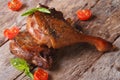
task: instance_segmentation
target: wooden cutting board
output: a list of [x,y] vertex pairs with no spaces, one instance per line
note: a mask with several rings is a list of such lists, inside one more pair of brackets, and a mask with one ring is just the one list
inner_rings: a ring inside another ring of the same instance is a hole
[[[63,12],[65,18],[71,18],[73,21],[75,26],[79,27],[77,28],[82,28],[82,31],[86,34],[87,34],[100,37],[105,39],[111,42],[119,48],[120,48],[120,0],[23,0],[23,4],[24,4],[21,10],[19,11],[12,11],[8,9],[7,5],[7,1],[3,0],[1,0],[0,3],[0,54],[0,80],[31,80],[22,72],[20,72],[10,65],[10,59],[14,57],[15,56],[11,54],[9,50],[9,41],[4,38],[3,33],[4,29],[11,27],[15,25],[20,26],[18,27],[24,28],[25,26],[26,21],[26,17],[22,17],[21,14],[28,9],[35,7],[40,3],[46,5],[50,7],[53,7]],[[78,44],[67,47],[61,49],[56,52],[55,57],[54,64],[52,70],[48,71],[49,75],[49,80],[120,80],[120,50],[112,52],[102,53],[98,52],[94,47],[88,44]],[[88,21],[79,21],[76,15],[76,11],[79,9],[89,9],[91,10],[93,15],[91,19]]]

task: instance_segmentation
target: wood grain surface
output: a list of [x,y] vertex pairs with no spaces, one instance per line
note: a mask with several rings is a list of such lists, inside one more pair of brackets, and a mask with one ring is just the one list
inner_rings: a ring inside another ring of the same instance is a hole
[[[22,0],[23,4],[24,4],[21,10],[17,11],[11,11],[7,6],[7,1],[3,0],[1,0],[0,3],[0,80],[31,80],[22,72],[17,71],[14,67],[10,65],[10,62],[9,62],[11,58],[16,57],[10,53],[9,48],[9,43],[10,41],[5,38],[4,39],[3,33],[4,29],[9,28],[15,25],[16,25],[22,28],[22,29],[26,27],[26,17],[22,17],[21,14],[28,9],[35,7],[40,3],[46,5],[50,7],[53,7],[63,12],[65,19],[70,18],[74,21],[74,26],[77,26],[78,28],[82,28],[82,31],[86,34],[100,37],[105,39],[111,42],[119,48],[120,48],[120,0]],[[98,52],[95,48],[95,47],[88,44],[82,43],[84,44],[78,44],[63,48],[58,50],[55,55],[54,63],[53,67],[49,72],[48,70],[49,76],[49,80],[120,80],[120,50],[112,52],[102,53]],[[91,19],[87,21],[79,21],[76,15],[76,11],[79,9],[89,9],[91,10],[93,15]]]

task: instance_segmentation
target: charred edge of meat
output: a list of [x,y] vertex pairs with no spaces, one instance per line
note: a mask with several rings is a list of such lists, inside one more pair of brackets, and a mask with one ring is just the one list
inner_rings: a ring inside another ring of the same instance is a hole
[[60,11],[58,11],[54,8],[50,8],[47,6],[43,5],[40,3],[39,2],[39,7],[43,7],[49,9],[51,13],[49,15],[53,16],[52,17],[60,19],[65,20],[63,16],[63,13]]
[[27,62],[33,64],[37,66],[42,67],[46,69],[50,69],[52,65],[52,54],[53,54],[52,52],[53,50],[49,48],[48,47],[43,45],[41,46],[36,43],[35,42],[35,41],[32,37],[28,32],[20,32],[15,38],[14,40],[10,42],[10,50],[12,54],[16,55],[16,56],[26,60]]
[[40,53],[39,51],[38,55],[33,57],[32,63],[36,64],[36,65],[41,67],[41,66],[46,69],[50,69],[52,66],[53,61],[52,58],[52,54],[53,56],[52,50],[46,47],[47,48],[44,48]]

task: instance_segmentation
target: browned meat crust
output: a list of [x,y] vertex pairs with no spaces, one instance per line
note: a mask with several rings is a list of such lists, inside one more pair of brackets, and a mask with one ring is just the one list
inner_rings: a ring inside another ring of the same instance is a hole
[[50,49],[45,46],[41,46],[38,44],[37,44],[35,39],[31,37],[31,35],[27,32],[20,32],[15,38],[12,42],[11,40],[10,47],[10,49],[12,53],[18,57],[25,59],[27,62],[31,63],[44,68],[50,68],[52,64],[52,59],[51,55],[52,55],[51,49]]
[[39,12],[35,12],[34,14],[28,17],[27,22],[27,29],[28,31],[32,36],[33,37],[37,40],[38,44],[43,45],[47,45],[49,47],[56,48],[54,49],[59,48],[71,45],[77,43],[86,42],[94,45],[98,50],[103,52],[108,51],[110,51],[114,49],[114,46],[109,42],[105,40],[98,37],[95,37],[83,34],[79,32],[78,32],[72,27],[71,26],[67,21],[63,19],[63,15],[61,18],[56,17],[58,16],[51,15],[54,13],[48,14],[47,14]]
[[57,11],[54,9],[50,9],[51,13],[52,14],[48,14],[40,12],[36,12],[32,15],[30,15],[27,19],[27,31],[29,32],[20,32],[10,44],[10,49],[13,54],[19,57],[24,59],[30,63],[31,63],[44,68],[50,68],[52,64],[52,54],[53,49],[56,49],[67,46],[77,43],[86,42],[94,45],[97,49],[98,50],[102,52],[114,50],[114,46],[109,42],[101,38],[97,37],[95,37],[87,35],[81,33],[76,31],[71,25],[68,21],[63,18],[63,14],[61,12]]

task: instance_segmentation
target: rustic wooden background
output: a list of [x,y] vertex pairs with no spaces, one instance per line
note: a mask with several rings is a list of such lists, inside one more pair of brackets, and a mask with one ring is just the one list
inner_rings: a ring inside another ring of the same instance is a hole
[[[6,0],[0,0],[0,80],[29,80],[29,78],[22,72],[20,72],[13,67],[9,64],[10,59],[14,57],[15,56],[11,54],[9,50],[9,41],[4,38],[3,33],[4,29],[11,27],[15,25],[19,26],[20,27],[25,27],[26,19],[26,17],[21,17],[21,14],[28,9],[35,7],[40,3],[47,5],[50,7],[54,7],[58,10],[62,11],[64,13],[64,17],[66,18],[70,18],[74,21],[75,25],[80,27],[81,26],[84,33],[91,35],[98,36],[107,40],[111,42],[119,48],[120,48],[120,0],[23,0],[23,4],[24,4],[21,10],[16,12],[17,11],[12,11],[8,9]],[[112,52],[102,53],[98,52],[94,47],[88,44],[76,44],[78,45],[74,45],[58,50],[56,54],[55,63],[53,69],[50,71],[48,71],[50,75],[48,80],[120,80],[120,50]],[[88,21],[79,21],[76,15],[76,11],[79,9],[89,9],[92,11],[93,17]]]

